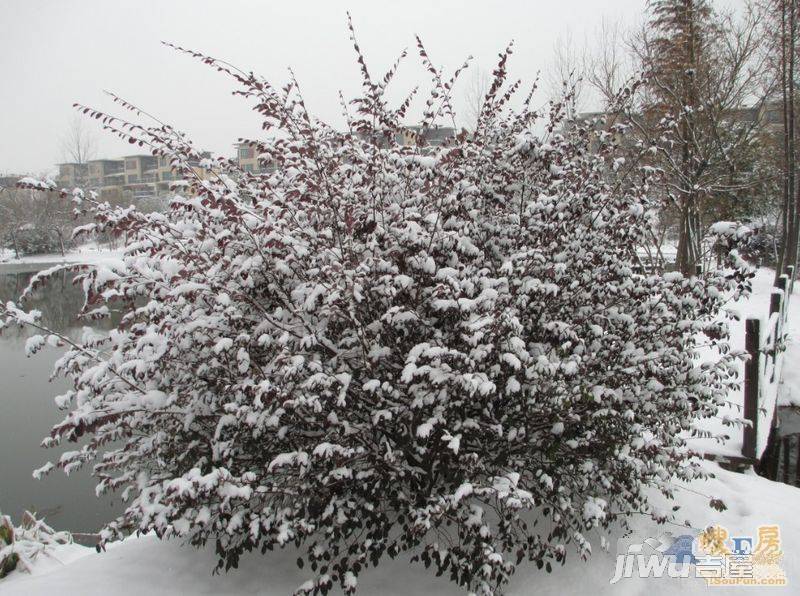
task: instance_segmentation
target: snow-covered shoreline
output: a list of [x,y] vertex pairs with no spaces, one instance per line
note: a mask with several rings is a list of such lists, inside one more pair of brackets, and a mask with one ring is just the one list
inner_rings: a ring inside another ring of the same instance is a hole
[[[0,582],[0,592],[5,596],[69,596],[161,594],[257,594],[272,596],[289,594],[312,575],[296,566],[297,550],[293,546],[265,555],[254,553],[243,556],[239,570],[212,575],[216,560],[212,544],[199,552],[177,539],[159,541],[154,535],[128,538],[99,554],[90,548],[74,545],[56,546],[37,560],[32,574],[16,572]],[[646,516],[636,516],[631,520],[635,533],[620,543],[623,552],[625,545],[665,535],[694,535],[711,524],[727,528],[731,536],[755,536],[760,525],[779,525],[783,555],[781,566],[788,578],[788,586],[773,588],[778,593],[793,593],[800,580],[800,520],[794,511],[800,495],[797,488],[773,482],[752,474],[737,474],[706,463],[716,477],[707,482],[697,481],[687,486],[676,486],[676,503],[682,506],[677,519],[690,521],[692,528],[685,528],[678,524],[658,525]],[[564,567],[554,566],[552,574],[537,570],[534,564],[521,565],[505,593],[512,595],[573,595],[591,593],[596,596],[621,594],[647,596],[708,593],[705,581],[697,578],[624,578],[612,585],[621,532],[615,532],[608,551],[601,549],[598,535],[593,537],[593,556],[586,563],[572,555]],[[387,559],[376,569],[369,569],[359,577],[359,593],[367,595],[427,595],[463,594],[445,576],[437,578],[432,570],[408,563],[408,555],[392,560]],[[711,497],[721,498],[729,509],[719,513],[708,506]],[[714,593],[743,593],[743,587],[717,588]]]
[[83,245],[67,252],[63,255],[56,253],[32,255],[24,256],[18,259],[13,257],[13,252],[6,250],[4,252],[0,251],[0,274],[28,271],[33,267],[43,267],[56,265],[64,263],[88,263],[93,264],[121,258],[123,253],[121,249],[114,249],[92,242]]

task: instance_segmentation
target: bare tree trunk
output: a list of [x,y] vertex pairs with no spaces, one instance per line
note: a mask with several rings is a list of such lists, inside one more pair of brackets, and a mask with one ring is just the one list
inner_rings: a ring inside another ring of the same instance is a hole
[[789,205],[791,198],[789,183],[789,146],[787,64],[787,33],[786,20],[787,0],[780,0],[780,18],[781,22],[780,45],[781,49],[780,68],[781,93],[782,97],[783,136],[782,141],[783,157],[783,189],[781,217],[781,235],[776,264],[775,282],[777,282],[785,267],[786,255],[788,247],[788,240],[790,223],[789,212]]
[[680,272],[687,277],[695,274],[700,260],[701,253],[700,220],[697,205],[697,197],[691,193],[684,198],[681,206],[679,239],[677,253],[677,265]]
[[16,259],[20,259],[20,255],[18,245],[17,238],[16,229],[14,229],[11,234]]
[[795,196],[797,192],[796,183],[795,110],[795,63],[797,28],[796,0],[790,0],[789,13],[789,32],[787,88],[788,103],[787,107],[788,131],[788,212],[789,232],[787,238],[787,254],[784,265],[796,266],[797,261],[798,239],[798,207],[797,202],[800,198]]
[[782,222],[783,229],[780,254],[777,262],[776,281],[788,265],[797,265],[800,228],[800,196],[798,192],[796,170],[796,157],[795,84],[797,27],[797,0],[780,0],[781,32],[780,36],[781,54],[780,72],[783,120],[783,181]]
[[56,228],[55,231],[57,235],[59,241],[61,254],[62,257],[65,256],[65,250],[62,231],[61,230]]
[[691,261],[690,250],[690,241],[691,225],[688,204],[685,200],[681,208],[679,234],[677,253],[677,266],[680,272],[686,275],[690,275],[690,265]]
[[[686,65],[682,74],[683,88],[681,94],[682,106],[679,106],[681,111],[682,161],[684,172],[693,172],[693,154],[691,141],[694,125],[694,109],[697,101],[694,76],[697,60],[695,44],[695,17],[693,0],[684,0],[684,4],[687,44]],[[693,186],[691,184],[682,198],[681,211],[681,219],[678,250],[678,264],[680,272],[687,276],[695,274],[700,255],[700,228],[698,198]]]

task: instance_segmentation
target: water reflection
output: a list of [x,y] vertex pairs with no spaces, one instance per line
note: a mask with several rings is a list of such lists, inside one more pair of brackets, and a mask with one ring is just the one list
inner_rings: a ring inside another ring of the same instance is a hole
[[[46,461],[57,459],[60,452],[77,448],[72,443],[61,448],[46,450],[40,447],[41,440],[55,423],[61,420],[63,413],[56,408],[52,398],[68,387],[63,379],[49,380],[55,362],[64,350],[47,347],[37,355],[27,358],[24,353],[24,340],[37,331],[18,327],[5,328],[0,335],[0,510],[18,521],[26,508],[45,514],[49,524],[58,529],[93,533],[122,508],[109,497],[95,498],[94,483],[87,470],[76,472],[68,478],[59,470],[38,481],[32,478],[32,470],[41,466]],[[72,284],[72,274],[64,272],[39,289],[25,307],[41,310],[43,325],[71,337],[78,337],[86,323],[76,318],[83,301],[82,290]],[[0,301],[16,300],[36,270],[47,267],[43,265],[25,272],[5,273],[0,265]],[[91,322],[95,328],[110,328],[111,321]]]

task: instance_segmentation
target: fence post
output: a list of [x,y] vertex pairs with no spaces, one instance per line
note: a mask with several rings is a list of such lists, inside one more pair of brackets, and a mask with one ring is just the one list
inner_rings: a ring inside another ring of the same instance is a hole
[[[778,289],[781,293],[785,295],[787,293],[789,278],[787,274],[782,274],[778,279],[774,289]],[[771,307],[770,314],[774,312]]]
[[[771,431],[768,437],[767,444],[763,456],[756,465],[756,469],[759,474],[773,480],[778,480],[778,475],[780,448],[781,443],[776,431],[777,427],[777,416],[778,412],[776,407],[774,411],[772,420],[770,426]],[[800,460],[798,460],[798,478],[800,478]]]
[[771,459],[768,464],[769,468],[769,473],[768,478],[777,481],[778,476],[779,458],[779,451],[780,439],[777,432],[778,422],[778,410],[776,406],[774,410],[773,418],[771,422],[771,427],[772,431],[769,436],[768,443],[768,448],[771,448]]
[[750,358],[745,362],[744,373],[744,418],[752,424],[744,427],[743,434],[742,453],[745,458],[752,460],[757,460],[757,446],[760,393],[760,367],[761,353],[760,349],[761,331],[761,319],[747,318],[746,323],[746,329],[745,348]]
[[788,299],[790,286],[791,284],[790,277],[788,274],[784,274],[779,277],[776,285],[779,290],[783,293],[784,299],[784,305]]
[[773,338],[773,346],[771,351],[772,369],[770,382],[775,382],[775,377],[778,353],[777,346],[782,333],[784,312],[785,313],[784,305],[786,284],[787,280],[785,275],[782,275],[778,281],[777,286],[778,292],[774,288],[770,298],[770,321],[773,314],[777,313],[778,315],[774,324],[775,326],[774,330],[770,329],[767,334],[768,336],[771,334]]
[[791,442],[789,436],[783,438],[782,444],[783,466],[782,475],[783,483],[789,484],[790,472],[790,452]]
[[795,474],[795,486],[800,486],[800,439],[798,439],[797,444],[797,454]]

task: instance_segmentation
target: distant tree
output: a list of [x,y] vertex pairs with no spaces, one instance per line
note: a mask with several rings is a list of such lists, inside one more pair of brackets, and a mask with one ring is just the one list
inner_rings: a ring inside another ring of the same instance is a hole
[[19,231],[25,223],[27,212],[19,199],[22,193],[15,188],[2,187],[0,190],[0,248],[13,250],[15,258],[20,258],[22,254],[18,240]]
[[[123,316],[112,334],[86,334],[79,342],[45,329],[25,345],[29,352],[63,342],[68,348],[56,365],[71,387],[55,401],[68,412],[44,444],[81,441],[81,448],[62,454],[56,466],[69,473],[93,461],[99,492],[123,490],[128,508],[101,532],[101,546],[134,530],[181,537],[193,545],[214,541],[220,567],[236,567],[242,552],[299,545],[310,576],[298,593],[327,593],[335,583],[351,594],[363,569],[404,553],[478,594],[498,593],[522,560],[548,569],[567,558],[570,543],[581,558],[591,554],[587,535],[642,513],[664,522],[671,516],[650,505],[653,493],[673,494],[671,482],[707,476],[688,444],[697,420],[715,416],[736,380],[722,307],[730,297],[748,291],[747,270],[734,250],[727,270],[695,277],[646,275],[638,271],[636,248],[648,227],[654,169],[624,160],[617,140],[626,138],[627,124],[565,127],[564,101],[555,101],[544,117],[542,138],[532,132],[541,117],[527,98],[513,101],[520,84],[506,81],[510,47],[501,54],[471,134],[461,133],[438,147],[398,144],[410,99],[392,107],[385,96],[397,67],[374,79],[352,33],[364,91],[349,106],[344,133],[316,120],[308,111],[295,79],[280,88],[210,56],[188,53],[234,78],[263,119],[264,139],[249,141],[275,169],[254,174],[224,159],[192,169],[199,152],[167,124],[137,125],[90,109],[86,112],[123,137],[171,160],[184,183],[165,214],[111,206],[79,191],[70,198],[95,218],[78,233],[128,234],[131,239],[121,264],[71,267],[86,294],[83,317]],[[423,108],[423,132],[443,117],[454,120],[452,91],[461,69],[445,77],[418,41],[418,53],[433,82]],[[0,306],[3,323],[42,327],[37,314],[8,303]],[[720,350],[718,360],[700,363],[699,350]],[[620,110],[636,90],[626,88],[613,108]],[[52,271],[34,277],[26,294],[45,281]],[[23,186],[49,190],[54,184],[33,181]]]
[[0,245],[14,251],[16,259],[26,255],[58,252],[64,255],[70,240],[70,233],[75,224],[71,208],[68,202],[59,197],[58,193],[50,190],[37,190],[14,188],[0,189]]
[[[61,140],[61,144],[62,160],[67,163],[72,163],[84,166],[91,160],[96,157],[96,138],[87,125],[87,120],[76,114],[73,118],[67,131]],[[84,186],[88,180],[79,180],[80,184]]]
[[569,95],[570,99],[565,106],[567,119],[570,120],[576,117],[584,107],[584,88],[588,64],[585,53],[581,45],[575,42],[570,31],[556,37],[553,47],[552,58],[546,71],[547,81],[551,99],[557,101],[563,99],[565,95]]
[[614,102],[619,92],[637,73],[637,67],[629,47],[629,33],[620,22],[603,19],[599,24],[590,43],[590,50],[584,53],[585,65],[583,69],[588,84],[598,97],[598,107],[605,110]]
[[470,76],[464,97],[466,118],[466,128],[471,131],[476,128],[485,97],[489,90],[491,83],[491,78],[489,74],[479,68],[475,68]]

